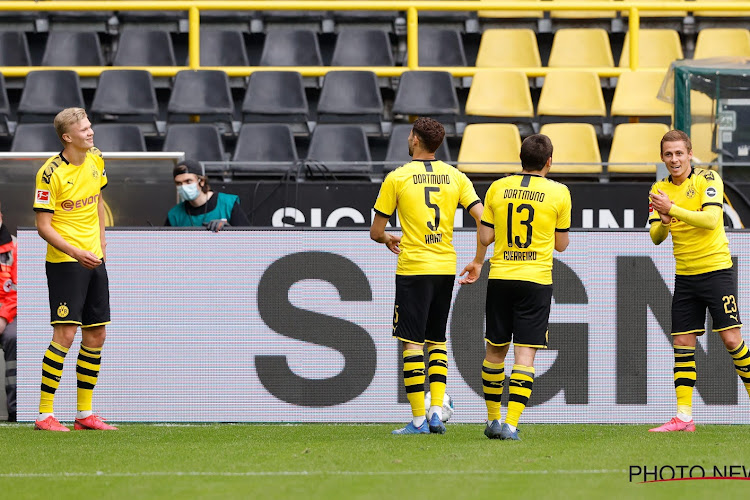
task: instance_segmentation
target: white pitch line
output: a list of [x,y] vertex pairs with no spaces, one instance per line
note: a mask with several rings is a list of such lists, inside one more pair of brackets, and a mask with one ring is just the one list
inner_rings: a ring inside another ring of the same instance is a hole
[[[412,475],[415,471],[257,471],[235,472],[169,471],[141,472],[111,472],[97,471],[91,472],[30,473],[0,473],[0,478],[47,478],[110,477],[170,477],[174,476],[189,477],[261,477],[294,476],[384,476]],[[582,475],[624,473],[628,471],[619,469],[609,470],[537,470],[515,471],[492,470],[448,471],[420,471],[420,474],[437,475],[544,475],[565,474],[578,474]]]

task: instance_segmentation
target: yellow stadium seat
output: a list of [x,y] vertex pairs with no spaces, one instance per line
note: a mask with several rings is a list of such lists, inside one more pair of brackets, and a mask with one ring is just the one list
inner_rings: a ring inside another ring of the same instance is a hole
[[619,76],[611,107],[611,117],[671,117],[673,105],[657,98],[658,93],[665,75],[661,72],[645,71],[625,72]]
[[[519,156],[521,144],[521,138],[517,127],[512,124],[501,124],[471,124],[465,128],[458,158],[458,169],[466,173],[514,173],[522,171]],[[500,163],[513,163],[504,165],[492,164],[486,164],[491,162]]]
[[[532,10],[528,11],[522,10],[480,10],[478,13],[478,17],[483,18],[497,18],[501,19],[514,18],[544,18],[544,11],[540,10]],[[531,2],[537,2],[541,0],[524,0]],[[494,2],[499,0],[490,0]],[[511,2],[515,0],[507,0]]]
[[[702,11],[694,11],[694,17],[713,17],[717,18],[736,17],[750,17],[750,10],[740,11],[717,11],[706,10]],[[704,4],[712,2],[731,2],[746,3],[748,0],[695,0],[696,4]]]
[[541,92],[537,111],[540,116],[592,116],[603,117],[607,114],[598,75],[589,71],[551,71],[546,76]]
[[661,163],[660,152],[660,140],[669,130],[668,125],[656,123],[628,123],[619,125],[615,129],[609,159],[608,171],[615,173],[656,173],[656,164]]
[[[616,18],[616,10],[609,11],[581,10],[554,10],[550,12],[550,17],[554,19],[593,19]],[[584,1],[602,1],[600,0],[581,0]]]
[[699,91],[691,90],[690,96],[691,100],[691,113],[693,116],[708,117],[714,116],[716,112],[714,100],[707,95]]
[[595,28],[589,29],[560,29],[555,33],[548,64],[549,67],[613,67],[614,63],[608,35],[606,30]]
[[496,117],[525,118],[531,119],[535,116],[527,78],[524,72],[511,70],[491,70],[487,69],[478,71],[474,76],[465,107],[467,115]]
[[541,60],[535,33],[529,29],[489,29],[484,32],[481,39],[476,62],[476,67],[514,68],[541,67]]
[[[683,53],[679,35],[676,30],[664,29],[645,29],[639,31],[639,47],[638,68],[662,68],[666,70],[673,61],[683,59]],[[623,47],[619,63],[619,67],[630,67],[630,34],[626,33]]]
[[713,128],[714,124],[710,123],[694,123],[691,127],[691,131],[690,135],[692,146],[693,158],[696,163],[709,163],[715,161],[718,154],[712,151],[713,139]]
[[710,58],[715,57],[728,57],[732,56],[741,57],[750,57],[750,32],[746,29],[713,28],[711,29],[703,29],[699,31],[695,47],[694,59]]
[[540,133],[548,136],[553,144],[553,158],[551,173],[602,173],[601,156],[594,127],[590,124],[580,123],[556,123],[543,125],[540,129]]

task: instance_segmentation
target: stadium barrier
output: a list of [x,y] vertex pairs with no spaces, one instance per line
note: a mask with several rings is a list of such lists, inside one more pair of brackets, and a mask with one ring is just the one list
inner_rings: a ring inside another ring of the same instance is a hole
[[[112,314],[99,382],[94,397],[95,409],[112,421],[173,422],[404,422],[410,415],[402,385],[398,344],[391,336],[395,257],[362,231],[320,230],[254,231],[126,230],[108,231],[108,261]],[[556,256],[554,301],[550,322],[549,349],[538,353],[536,382],[523,422],[586,423],[656,423],[673,417],[675,405],[670,310],[674,263],[668,242],[655,248],[645,230],[572,231],[569,250]],[[37,414],[42,356],[51,334],[44,264],[45,244],[32,228],[19,230],[18,378],[18,420],[31,421]],[[449,373],[447,391],[455,400],[454,422],[482,422],[486,415],[480,388],[487,264],[482,281],[470,286],[456,286],[448,328]],[[696,353],[698,373],[694,412],[701,423],[746,423],[750,403],[718,335],[710,333],[700,337]],[[750,312],[750,234],[728,233],[739,276],[739,310]],[[72,420],[75,409],[75,360],[79,344],[76,340],[68,355],[54,410],[61,420]],[[471,230],[454,234],[459,268],[472,259],[476,236]]]

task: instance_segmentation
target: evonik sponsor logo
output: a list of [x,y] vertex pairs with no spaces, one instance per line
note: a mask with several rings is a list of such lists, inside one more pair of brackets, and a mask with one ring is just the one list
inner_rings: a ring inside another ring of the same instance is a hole
[[96,194],[83,199],[75,200],[64,200],[61,204],[62,210],[69,211],[80,208],[85,207],[88,205],[92,205],[96,203],[100,195]]
[[691,480],[750,480],[750,466],[736,465],[713,465],[709,466],[695,465],[629,465],[629,482],[648,483]]

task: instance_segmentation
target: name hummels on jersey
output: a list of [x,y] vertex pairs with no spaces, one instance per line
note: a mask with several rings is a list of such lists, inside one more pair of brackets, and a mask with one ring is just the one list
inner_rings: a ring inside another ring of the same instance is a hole
[[503,198],[507,199],[510,198],[524,200],[529,200],[534,201],[543,202],[545,197],[545,193],[537,191],[509,188],[504,190]]

